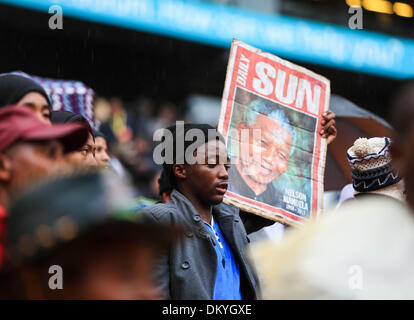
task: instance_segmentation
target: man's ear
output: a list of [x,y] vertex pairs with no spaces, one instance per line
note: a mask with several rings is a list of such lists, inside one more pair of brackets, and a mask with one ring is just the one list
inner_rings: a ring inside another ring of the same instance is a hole
[[11,162],[9,158],[5,155],[2,153],[0,153],[0,181],[9,181],[11,178]]
[[185,165],[183,164],[176,164],[174,165],[173,166],[173,172],[175,177],[181,179],[186,179],[187,174]]

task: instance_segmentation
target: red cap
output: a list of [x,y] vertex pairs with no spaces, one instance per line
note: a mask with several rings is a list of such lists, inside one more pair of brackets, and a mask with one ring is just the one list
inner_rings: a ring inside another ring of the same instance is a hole
[[88,137],[88,130],[86,126],[80,123],[63,124],[49,125],[43,122],[39,119],[25,106],[9,106],[0,108],[0,152],[2,152],[11,146],[17,141],[38,141],[57,140],[61,141],[64,147],[64,153],[80,149],[85,143]]

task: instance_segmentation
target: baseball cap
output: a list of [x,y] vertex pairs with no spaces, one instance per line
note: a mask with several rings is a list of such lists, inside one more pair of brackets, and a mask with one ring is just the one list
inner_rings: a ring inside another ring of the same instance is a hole
[[36,118],[29,109],[21,106],[9,106],[0,109],[0,152],[2,152],[18,141],[30,141],[59,140],[63,143],[65,153],[77,150],[83,146],[87,139],[88,135],[88,129],[84,124],[78,123],[69,124],[49,125]]

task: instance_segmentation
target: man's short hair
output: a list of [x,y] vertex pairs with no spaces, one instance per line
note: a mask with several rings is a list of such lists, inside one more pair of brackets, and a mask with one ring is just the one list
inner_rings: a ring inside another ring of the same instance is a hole
[[[181,160],[185,160],[185,153],[187,149],[191,144],[197,148],[202,145],[212,140],[217,140],[223,142],[225,145],[225,139],[218,130],[214,127],[208,124],[190,123],[182,123],[182,131],[177,129],[177,123],[165,129],[171,132],[173,139],[170,143],[172,144],[173,156],[173,163],[163,163],[163,170],[168,178],[169,184],[172,188],[172,189],[177,188],[177,182],[173,170],[173,165],[181,162]],[[203,140],[199,141],[193,136],[190,140],[186,140],[185,137],[187,132],[192,129],[196,129],[200,130],[203,134]],[[184,146],[183,150],[177,150],[177,141],[179,138],[183,142]]]
[[293,153],[296,139],[296,135],[294,127],[290,125],[290,122],[285,113],[282,109],[275,109],[274,107],[270,106],[266,103],[257,99],[252,101],[249,105],[248,109],[243,115],[242,121],[245,126],[250,126],[256,121],[259,114],[263,114],[272,120],[280,124],[281,127],[289,131],[292,138],[292,143],[291,147],[290,156]]

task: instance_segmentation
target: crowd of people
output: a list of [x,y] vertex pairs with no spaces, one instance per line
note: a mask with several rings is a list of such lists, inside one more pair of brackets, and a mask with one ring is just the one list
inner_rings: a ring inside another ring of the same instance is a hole
[[[239,169],[232,166],[224,138],[214,126],[186,121],[181,129],[174,123],[181,116],[172,104],[162,105],[157,115],[150,100],[141,99],[131,108],[125,108],[119,98],[108,100],[99,97],[95,102],[95,122],[91,123],[83,115],[67,110],[53,110],[51,99],[40,83],[31,78],[16,74],[1,74],[0,82],[0,297],[6,299],[175,299],[235,300],[268,298],[361,298],[414,297],[409,271],[411,255],[409,251],[414,244],[414,194],[414,156],[411,144],[414,140],[414,84],[406,84],[392,105],[394,136],[358,139],[353,146],[344,146],[344,156],[348,157],[353,180],[353,194],[335,213],[327,215],[299,229],[292,228],[277,248],[267,242],[248,249],[250,241],[248,235],[276,222],[244,211],[235,206],[223,203],[230,176]],[[154,131],[167,127],[173,138],[169,146],[173,161],[159,165],[154,162]],[[346,268],[356,265],[371,274],[370,280],[360,291],[349,288]],[[329,145],[340,133],[335,126],[335,114],[329,110],[320,117],[322,129],[319,133]],[[203,133],[203,139],[184,139],[194,129]],[[196,156],[198,162],[183,161],[188,152]],[[407,270],[406,278],[399,276],[398,269],[402,263]],[[271,120],[262,114],[263,128],[269,128]],[[251,183],[246,180],[246,187],[255,190]],[[281,161],[269,159],[276,167]],[[273,196],[269,188],[266,197]]]

